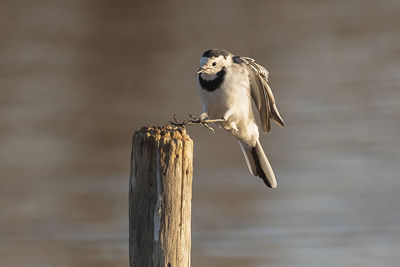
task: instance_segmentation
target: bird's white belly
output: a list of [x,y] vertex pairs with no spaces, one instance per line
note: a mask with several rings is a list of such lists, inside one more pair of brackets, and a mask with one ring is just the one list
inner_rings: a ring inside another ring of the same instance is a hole
[[258,138],[258,128],[255,122],[251,107],[251,100],[250,93],[248,88],[249,84],[247,78],[239,75],[235,76],[231,76],[227,75],[226,79],[220,88],[212,92],[205,91],[200,88],[201,95],[203,102],[205,111],[206,111],[210,119],[217,119],[222,118],[228,114],[227,121],[220,123],[221,127],[247,143],[252,145]]
[[219,89],[213,92],[208,92],[203,90],[203,100],[205,109],[207,112],[209,118],[212,119],[222,118],[229,108],[226,95],[224,91],[223,91]]

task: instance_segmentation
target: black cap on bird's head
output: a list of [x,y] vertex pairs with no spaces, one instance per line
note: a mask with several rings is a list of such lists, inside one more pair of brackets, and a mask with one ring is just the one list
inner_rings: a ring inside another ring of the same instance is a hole
[[226,50],[222,49],[210,49],[206,51],[202,54],[202,57],[212,58],[214,57],[223,56],[224,58],[228,58],[227,57],[232,54]]
[[208,75],[209,79],[213,78],[219,74],[225,73],[225,69],[231,65],[232,63],[232,54],[226,50],[222,49],[209,49],[203,53],[201,58],[200,61],[200,68],[197,73],[197,74],[202,75],[200,74]]

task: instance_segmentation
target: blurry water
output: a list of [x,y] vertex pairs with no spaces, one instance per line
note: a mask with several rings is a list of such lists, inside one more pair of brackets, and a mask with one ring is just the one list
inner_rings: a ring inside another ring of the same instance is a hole
[[389,1],[207,1],[195,2],[61,1],[1,1],[0,6],[0,260],[0,266],[128,266],[128,181],[131,134],[141,126],[165,124],[175,112],[182,119],[189,113],[198,114],[201,108],[194,76],[202,50],[212,47],[222,47],[238,54],[254,57],[270,71],[270,82],[287,125],[283,130],[276,126],[262,141],[278,177],[278,190],[267,190],[261,180],[249,175],[236,140],[221,131],[213,136],[199,126],[188,129],[195,142],[195,174],[193,198],[192,266],[397,266],[399,261],[400,237],[399,175],[400,85],[400,1]]

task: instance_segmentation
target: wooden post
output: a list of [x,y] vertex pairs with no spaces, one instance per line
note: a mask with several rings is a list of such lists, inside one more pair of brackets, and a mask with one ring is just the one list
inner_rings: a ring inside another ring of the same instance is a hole
[[191,216],[193,143],[185,129],[168,126],[161,127],[145,127],[134,133],[132,145],[129,198],[129,245],[130,267],[161,267],[190,267],[191,233]]

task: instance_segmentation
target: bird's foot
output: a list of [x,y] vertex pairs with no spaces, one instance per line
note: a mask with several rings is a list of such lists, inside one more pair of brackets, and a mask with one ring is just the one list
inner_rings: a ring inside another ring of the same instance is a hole
[[208,119],[207,117],[205,118],[200,117],[196,117],[190,114],[189,115],[192,120],[191,121],[191,122],[196,123],[202,123],[200,124],[208,123],[225,122],[225,119],[221,118],[222,119]]
[[180,122],[177,118],[176,114],[174,114],[173,116],[173,120],[175,121],[169,121],[169,123],[175,126],[182,127],[184,128],[188,123],[188,122],[184,120],[185,121]]
[[189,117],[192,118],[188,121],[184,121],[180,122],[177,118],[175,113],[173,117],[174,121],[169,121],[172,125],[182,127],[184,128],[187,125],[201,124],[213,133],[215,133],[215,131],[212,127],[207,124],[209,123],[216,122],[220,122],[224,121],[223,119],[219,119],[211,120],[204,118],[198,117],[192,116],[194,115],[189,114]]
[[189,114],[191,124],[201,124],[213,133],[215,133],[215,131],[212,127],[207,124],[209,123],[216,122],[219,120],[211,120],[207,118],[198,117],[192,116],[194,115]]

